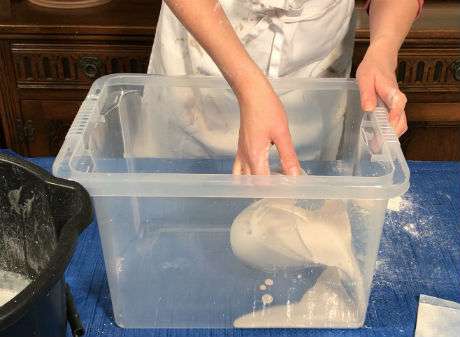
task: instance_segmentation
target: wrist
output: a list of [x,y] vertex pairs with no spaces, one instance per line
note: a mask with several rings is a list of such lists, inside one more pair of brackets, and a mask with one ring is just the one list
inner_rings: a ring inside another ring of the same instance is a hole
[[373,57],[378,59],[388,64],[393,69],[391,70],[396,70],[398,57],[399,46],[394,43],[391,39],[385,39],[381,39],[375,40],[371,42],[366,53]]
[[234,74],[231,78],[227,80],[232,88],[237,98],[240,103],[248,103],[256,97],[260,96],[274,93],[273,89],[269,81],[263,72],[256,66],[256,68],[246,69],[238,74]]

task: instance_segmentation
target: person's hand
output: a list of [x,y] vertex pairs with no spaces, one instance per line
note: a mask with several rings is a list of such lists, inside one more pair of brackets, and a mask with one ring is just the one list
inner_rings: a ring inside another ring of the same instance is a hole
[[405,107],[407,100],[406,96],[399,90],[395,73],[397,63],[396,58],[396,53],[388,52],[384,47],[370,46],[357,70],[356,76],[358,81],[361,97],[361,105],[363,110],[367,112],[372,111],[376,108],[377,101],[377,97],[380,97],[389,110],[389,122],[399,137],[408,129],[405,111]]
[[289,175],[299,175],[301,171],[299,163],[294,148],[288,126],[288,121],[282,104],[278,97],[268,82],[264,81],[263,85],[258,85],[242,92],[238,97],[240,106],[240,126],[237,152],[233,167],[233,175],[270,175],[270,169],[268,159],[270,149],[272,145],[276,146],[279,153],[280,162],[284,174]]

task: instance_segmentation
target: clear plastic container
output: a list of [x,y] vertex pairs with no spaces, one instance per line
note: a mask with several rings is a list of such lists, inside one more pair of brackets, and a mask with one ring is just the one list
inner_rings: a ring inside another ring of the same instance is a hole
[[[281,79],[272,81],[290,118],[291,131],[305,175],[291,178],[283,175],[259,176],[231,176],[232,144],[219,148],[212,140],[198,148],[191,145],[203,142],[181,123],[190,108],[204,117],[208,130],[236,134],[238,124],[238,103],[223,79],[120,74],[102,78],[95,82],[73,123],[52,169],[55,175],[81,182],[93,198],[101,237],[115,319],[119,326],[132,328],[247,327],[273,327],[358,328],[364,322],[378,248],[388,199],[403,194],[409,187],[409,172],[397,138],[387,122],[386,109],[379,107],[372,113],[363,113],[360,108],[358,87],[354,81],[342,79]],[[277,164],[276,152],[271,151],[270,160],[275,172]]]

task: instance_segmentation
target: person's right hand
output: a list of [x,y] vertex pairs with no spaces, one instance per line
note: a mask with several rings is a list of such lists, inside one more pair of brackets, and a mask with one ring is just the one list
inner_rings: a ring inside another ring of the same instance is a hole
[[266,78],[262,83],[242,92],[238,96],[240,107],[240,126],[237,152],[233,167],[233,175],[270,175],[270,169],[268,159],[270,149],[272,145],[276,146],[278,151],[282,170],[285,175],[298,175],[302,173],[300,167],[289,130],[287,117],[281,102]]
[[269,150],[272,144],[276,145],[279,153],[283,173],[291,175],[300,174],[300,167],[293,147],[286,116],[282,105],[270,84],[261,70],[248,54],[232,26],[219,2],[215,0],[192,1],[186,0],[165,0],[170,9],[187,29],[206,51],[216,64],[238,98],[240,107],[240,129],[237,153],[233,169],[233,174],[251,174],[266,175],[270,174],[268,159]]

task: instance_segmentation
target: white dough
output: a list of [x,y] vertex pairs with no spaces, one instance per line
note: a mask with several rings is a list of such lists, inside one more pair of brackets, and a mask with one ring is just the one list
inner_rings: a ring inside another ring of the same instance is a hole
[[333,326],[338,327],[348,327],[353,324],[358,325],[357,321],[360,316],[360,308],[352,297],[340,285],[340,271],[336,268],[327,268],[318,279],[314,287],[305,293],[301,300],[297,303],[289,303],[285,305],[266,306],[261,310],[257,310],[237,318],[234,322],[234,326],[240,328],[292,327],[329,327]]
[[231,246],[234,254],[247,264],[255,268],[270,272],[279,269],[300,269],[317,264],[322,264],[342,269],[346,274],[351,276],[356,274],[358,270],[351,246],[351,229],[346,210],[342,201],[327,200],[320,209],[311,211],[301,207],[296,206],[296,201],[288,199],[263,199],[252,204],[237,216],[231,227],[230,238]]
[[[256,310],[239,318],[234,321],[234,327],[323,327],[338,326],[345,327],[356,324],[365,305],[363,292],[362,277],[353,253],[351,227],[344,203],[340,200],[325,200],[318,209],[312,210],[299,206],[299,201],[286,199],[263,199],[252,204],[236,217],[231,227],[230,240],[233,253],[249,266],[268,272],[279,270],[300,270],[316,265],[323,265],[327,267],[316,281],[315,285],[307,291],[299,302],[273,306],[267,305],[261,310]],[[348,284],[354,289],[345,289],[344,283]]]

